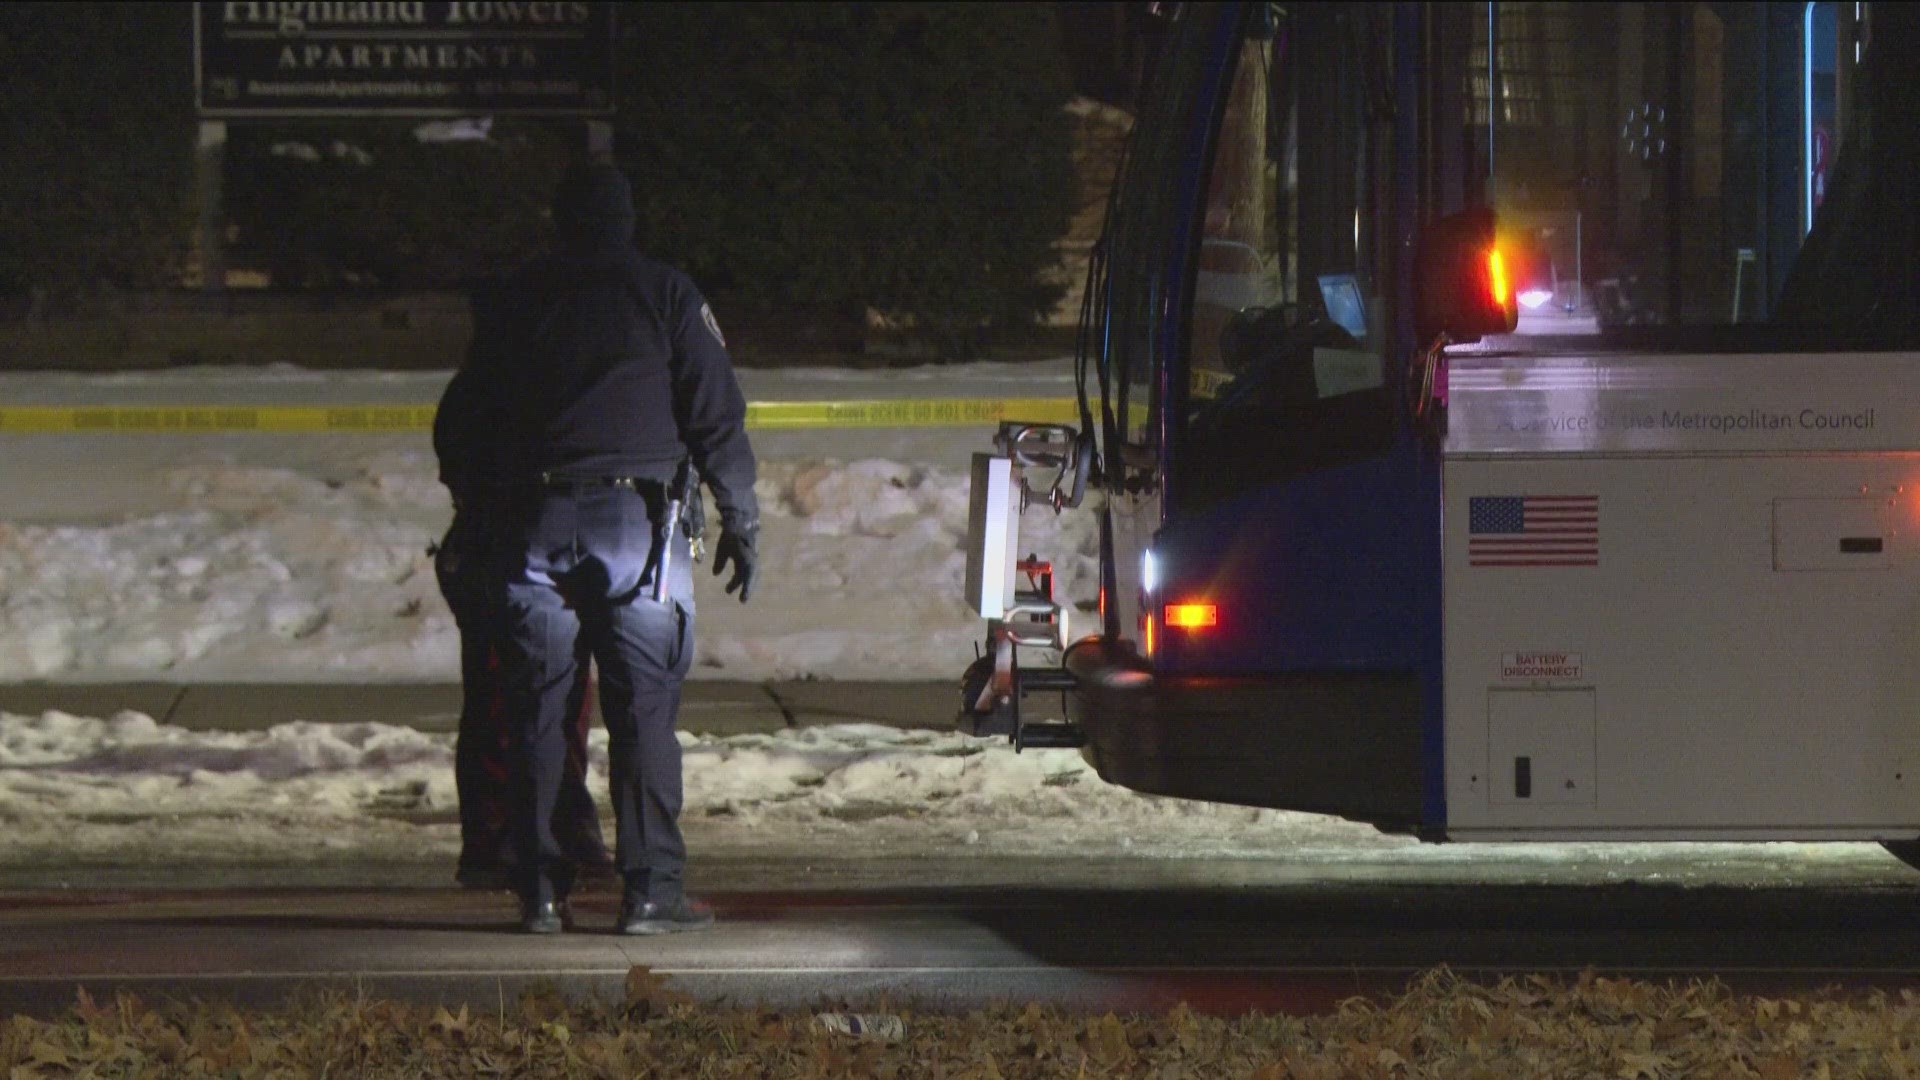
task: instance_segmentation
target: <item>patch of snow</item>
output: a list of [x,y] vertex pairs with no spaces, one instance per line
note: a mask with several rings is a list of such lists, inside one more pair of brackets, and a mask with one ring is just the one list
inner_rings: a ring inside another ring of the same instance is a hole
[[[10,465],[0,483],[0,644],[0,680],[336,681],[449,681],[457,678],[457,633],[437,591],[427,550],[452,514],[425,434],[405,436],[16,436],[0,438]],[[702,572],[694,678],[922,679],[954,677],[970,658],[984,626],[962,601],[968,454],[987,445],[984,429],[962,428],[755,433],[763,507],[762,572],[752,605],[743,608]],[[0,376],[8,400],[45,403],[434,401],[445,373],[324,373],[277,367],[78,376],[58,373]],[[1065,365],[980,364],[874,372],[826,369],[742,373],[756,399],[1063,395],[1072,385]],[[1023,519],[1022,547],[1054,559],[1061,597],[1090,603],[1097,589],[1095,517],[1033,508]]]
[[[173,495],[174,506],[99,525],[0,525],[0,679],[112,680],[161,676],[182,681],[445,680],[457,679],[457,635],[437,589],[427,549],[451,511],[427,454],[390,452],[354,459],[341,480],[210,455],[165,471],[158,492]],[[967,508],[966,477],[957,473],[889,460],[765,460],[759,490],[764,506],[762,584],[748,609],[723,596],[704,573],[694,678],[945,678],[964,666],[982,626],[961,600]],[[1095,518],[1033,509],[1022,541],[1054,556],[1062,596],[1089,599],[1097,581]]]
[[[1077,754],[1066,751],[1015,752],[1003,741],[866,724],[844,724],[720,738],[682,734],[686,799],[683,821],[692,846],[707,853],[778,852],[827,856],[926,853],[961,844],[1009,854],[1138,850],[1175,854],[1251,853],[1304,842],[1405,846],[1366,827],[1309,815],[1197,804],[1136,794],[1101,783]],[[104,720],[51,712],[0,717],[0,860],[115,859],[138,862],[154,828],[165,827],[167,857],[298,858],[345,838],[356,849],[405,825],[425,852],[455,853],[452,737],[374,723],[330,725],[296,721],[243,733],[191,732],[130,711]],[[595,730],[590,741],[590,786],[605,805],[606,734]]]
[[[1907,884],[1909,871],[1871,844],[1591,844],[1425,845],[1358,824],[1317,815],[1158,798],[1107,785],[1072,750],[1013,751],[1005,741],[863,724],[837,724],[723,738],[682,735],[686,800],[682,819],[692,858],[767,856],[837,859],[940,856],[965,848],[970,856],[1254,860],[1269,871],[1390,879],[1398,872],[1470,882],[1500,866],[1503,880],[1667,880],[1678,882]],[[329,725],[295,721],[244,734],[194,732],[129,711],[104,720],[51,712],[35,716],[0,714],[0,857],[9,865],[158,864],[196,861],[262,865],[349,860],[453,861],[458,849],[451,737],[373,723]],[[590,786],[605,811],[606,741],[597,730],[589,743]]]

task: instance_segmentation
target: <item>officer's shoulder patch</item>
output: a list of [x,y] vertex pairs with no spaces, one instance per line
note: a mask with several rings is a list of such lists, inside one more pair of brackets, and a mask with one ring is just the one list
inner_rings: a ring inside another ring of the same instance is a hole
[[703,302],[700,314],[707,329],[720,345],[724,348],[726,344],[724,337],[715,317],[712,312],[709,304]]

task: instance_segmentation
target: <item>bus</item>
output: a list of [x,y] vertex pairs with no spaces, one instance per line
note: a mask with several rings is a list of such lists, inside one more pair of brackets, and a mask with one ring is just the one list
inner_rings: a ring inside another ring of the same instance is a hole
[[[1911,861],[1920,833],[1920,144],[1920,7],[1888,3],[1495,3],[1157,4],[1168,20],[1090,277],[1078,367],[1079,425],[1007,424],[975,463],[967,598],[988,620],[988,651],[963,680],[963,719],[1031,745],[1079,745],[1104,780],[1158,795],[1332,814],[1434,841],[1874,840]],[[1098,626],[1073,634],[1039,556],[1019,557],[1018,511],[1035,500],[1100,518]],[[1058,692],[1063,715],[1036,722],[1022,698]],[[1060,664],[1020,666],[1021,652],[1057,650]]]

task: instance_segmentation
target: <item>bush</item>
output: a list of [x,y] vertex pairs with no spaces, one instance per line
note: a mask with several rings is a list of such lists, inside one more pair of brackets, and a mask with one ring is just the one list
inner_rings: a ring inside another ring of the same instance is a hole
[[[858,325],[871,309],[951,359],[976,354],[995,329],[1032,324],[1063,292],[1047,282],[1075,198],[1066,67],[1052,5],[882,4],[622,4],[616,154],[635,182],[641,247],[691,273],[731,324]],[[0,4],[0,54],[9,75],[0,90],[0,149],[7,157],[0,223],[0,286],[152,286],[178,283],[190,245],[193,136],[190,6],[183,4]],[[485,142],[422,145],[412,135],[416,120],[234,121],[224,171],[230,266],[271,270],[275,285],[446,288],[529,256],[544,243],[546,200],[561,166],[584,142],[578,123],[502,119]]]
[[226,171],[225,212],[236,236],[229,263],[268,270],[275,285],[298,287],[377,286],[404,289],[456,288],[479,276],[503,272],[543,248],[549,233],[546,216],[553,188],[567,158],[579,144],[563,126],[528,118],[496,121],[486,141],[422,144],[413,133],[420,119],[251,121],[233,124]]
[[635,180],[642,246],[685,269],[747,322],[793,311],[819,318],[859,318],[869,308],[926,336],[949,359],[974,355],[994,328],[1030,324],[1056,302],[1062,290],[1040,284],[1070,221],[1074,185],[1066,76],[1051,5],[895,4],[665,4],[623,7],[617,156]]
[[83,291],[160,286],[176,280],[189,247],[194,129],[190,4],[136,4],[0,3],[0,151],[6,156],[0,186],[0,285],[12,291]]

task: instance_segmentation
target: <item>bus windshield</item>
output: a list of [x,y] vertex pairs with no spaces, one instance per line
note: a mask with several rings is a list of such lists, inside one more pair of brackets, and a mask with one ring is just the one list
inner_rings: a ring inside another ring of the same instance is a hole
[[1920,346],[1920,233],[1916,229],[1920,103],[1914,66],[1916,14],[1906,4],[1822,3],[1497,3],[1485,6],[1471,61],[1467,135],[1475,147],[1521,306],[1517,334],[1487,343],[1493,348],[1627,347],[1708,351]]
[[1516,332],[1448,348],[1493,352],[1718,354],[1920,350],[1920,5],[1883,3],[1516,3],[1408,5],[1346,4],[1182,5],[1168,54],[1147,97],[1110,227],[1106,374],[1113,388],[1113,436],[1135,450],[1166,449],[1169,481],[1186,507],[1390,453],[1407,433],[1398,374],[1412,354],[1410,255],[1423,228],[1445,214],[1491,205],[1520,312]]

